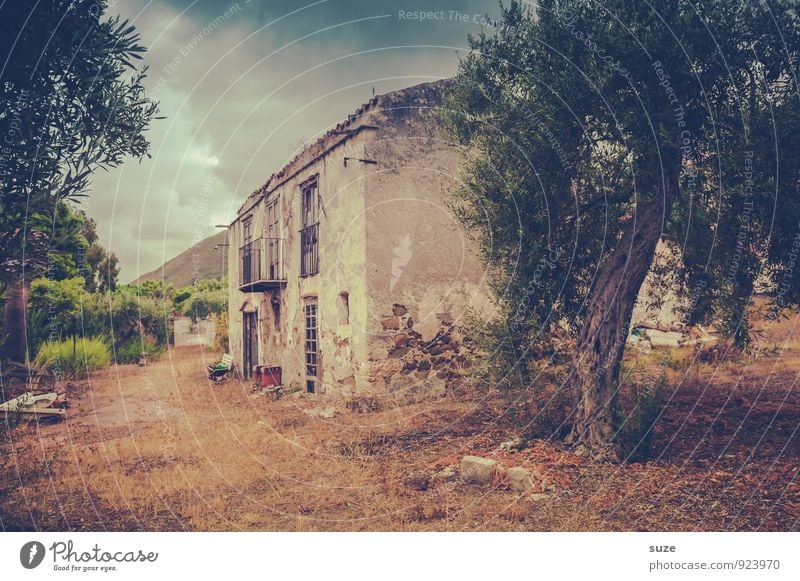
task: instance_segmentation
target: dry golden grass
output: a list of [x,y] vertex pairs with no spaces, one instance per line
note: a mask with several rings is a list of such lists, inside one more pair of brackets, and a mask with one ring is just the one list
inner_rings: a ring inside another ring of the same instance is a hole
[[[737,439],[738,408],[723,408],[713,430],[681,420],[698,416],[696,402],[712,407],[732,393],[749,393],[753,385],[741,386],[742,362],[686,367],[689,353],[672,353],[670,363],[641,359],[640,367],[663,369],[677,393],[656,438],[660,458],[650,463],[615,466],[593,464],[561,450],[557,444],[543,442],[516,454],[497,451],[498,444],[517,433],[507,395],[489,390],[370,413],[356,413],[337,403],[334,419],[313,418],[306,411],[329,403],[310,396],[250,399],[247,387],[234,381],[212,386],[205,380],[204,365],[216,356],[193,349],[174,350],[148,367],[123,366],[95,374],[76,385],[67,386],[71,404],[67,423],[22,427],[13,433],[14,454],[0,482],[0,519],[5,530],[771,530],[794,530],[798,527],[797,442],[788,432],[774,432],[770,445]],[[430,475],[445,465],[454,465],[466,453],[490,454],[503,464],[535,467],[558,489],[546,499],[532,500],[510,491],[501,479],[489,488],[429,480]],[[743,373],[754,379],[773,372],[773,393],[759,395],[758,403],[784,415],[776,425],[783,431],[800,417],[797,394],[786,382],[800,370],[795,353],[774,373],[776,358],[752,359]],[[714,438],[705,456],[696,454],[696,444]],[[701,396],[705,379],[711,379],[712,396]],[[745,456],[758,445],[758,465]]]

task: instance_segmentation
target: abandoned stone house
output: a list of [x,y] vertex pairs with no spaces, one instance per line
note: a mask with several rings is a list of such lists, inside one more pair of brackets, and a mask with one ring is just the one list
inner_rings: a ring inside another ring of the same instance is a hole
[[468,240],[447,204],[448,190],[457,183],[462,154],[441,135],[438,114],[447,80],[376,96],[306,148],[248,197],[229,228],[228,242],[230,350],[244,375],[249,378],[269,367],[271,377],[286,387],[310,392],[343,394],[392,392],[411,382],[429,387],[445,377],[441,354],[450,350],[447,366],[468,365],[446,333],[471,304],[487,304],[482,284],[484,270],[472,242]]

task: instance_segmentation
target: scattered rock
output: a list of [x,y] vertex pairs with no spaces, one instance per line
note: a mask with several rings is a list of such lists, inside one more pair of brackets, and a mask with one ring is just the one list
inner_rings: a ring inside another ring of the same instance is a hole
[[389,358],[395,358],[397,359],[401,358],[407,354],[409,350],[407,347],[398,347],[391,349],[388,353]]
[[396,347],[405,347],[408,343],[409,339],[409,335],[405,332],[401,332],[391,337],[392,341]]
[[557,491],[557,486],[555,483],[544,480],[542,480],[541,485],[541,489],[543,493],[551,493]]
[[441,355],[445,350],[444,346],[438,344],[429,350],[430,355],[435,356]]
[[529,501],[535,502],[539,502],[547,500],[550,498],[550,495],[542,493],[536,493],[532,494],[527,497]]
[[306,412],[309,416],[329,419],[335,417],[336,413],[336,409],[332,406],[327,406],[323,407],[319,407],[308,410]]
[[525,468],[517,466],[510,468],[507,472],[510,489],[517,492],[526,492],[534,487],[534,477],[533,473]]
[[386,317],[381,322],[382,328],[385,330],[400,330],[400,323],[398,317]]
[[465,483],[480,484],[487,484],[491,482],[498,471],[498,467],[497,462],[493,460],[475,456],[468,455],[463,457],[460,466],[461,476]]
[[519,451],[527,446],[527,439],[520,437],[501,443],[499,447],[501,450],[512,451]]
[[397,317],[403,316],[404,315],[408,313],[408,309],[403,305],[396,303],[394,303],[392,309],[393,314]]
[[451,482],[457,480],[457,475],[455,471],[452,467],[447,467],[432,475],[431,480],[438,482]]

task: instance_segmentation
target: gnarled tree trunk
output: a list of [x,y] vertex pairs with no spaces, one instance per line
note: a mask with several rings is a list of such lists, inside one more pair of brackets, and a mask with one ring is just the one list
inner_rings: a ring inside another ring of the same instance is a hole
[[667,169],[661,182],[652,189],[653,198],[637,202],[635,211],[615,249],[601,269],[587,307],[584,323],[576,344],[577,350],[573,380],[577,401],[572,433],[568,439],[579,451],[587,451],[594,459],[615,461],[619,459],[619,449],[612,441],[614,433],[614,410],[618,376],[633,310],[642,284],[651,266],[664,224],[677,197],[680,168],[678,163],[676,168]]
[[3,316],[2,339],[2,359],[20,362],[25,362],[27,345],[26,328],[26,312],[29,292],[27,277],[22,276],[10,284],[6,292]]

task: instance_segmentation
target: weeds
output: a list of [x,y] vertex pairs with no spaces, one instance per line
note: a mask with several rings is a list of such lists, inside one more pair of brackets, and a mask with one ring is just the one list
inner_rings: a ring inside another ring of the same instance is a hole
[[38,367],[55,371],[68,376],[101,369],[111,363],[111,353],[105,342],[99,338],[73,337],[64,341],[48,342],[42,344],[36,357],[35,362]]
[[165,347],[159,345],[154,341],[146,337],[132,337],[120,345],[114,352],[114,358],[117,363],[124,364],[136,363],[143,352],[149,359],[163,352]]
[[656,378],[647,379],[643,382],[633,383],[627,389],[622,391],[619,404],[615,414],[616,418],[617,432],[616,439],[622,450],[623,458],[628,461],[642,461],[650,456],[655,425],[664,407],[664,393],[666,385],[666,378],[663,373]]

